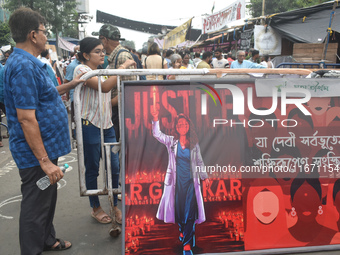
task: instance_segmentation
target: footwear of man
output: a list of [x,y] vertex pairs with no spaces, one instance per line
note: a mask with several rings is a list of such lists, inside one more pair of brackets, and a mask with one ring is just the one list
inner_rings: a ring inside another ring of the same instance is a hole
[[72,244],[68,241],[65,241],[59,238],[56,238],[56,243],[52,246],[50,247],[46,247],[45,246],[44,251],[58,251],[65,250],[71,248]]

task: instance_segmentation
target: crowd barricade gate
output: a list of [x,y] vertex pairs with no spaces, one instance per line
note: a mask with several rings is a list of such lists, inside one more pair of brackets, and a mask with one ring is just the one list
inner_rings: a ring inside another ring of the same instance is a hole
[[[177,80],[186,80],[199,77],[203,79],[207,79],[216,78],[228,80],[229,78],[236,79],[243,79],[251,77],[274,77],[295,75],[295,77],[304,77],[313,72],[307,69],[277,69],[197,69],[193,70],[183,69],[149,69],[145,70],[137,69],[124,70],[112,69],[104,69],[91,71],[83,75],[82,79],[86,80],[95,76],[108,76],[117,75],[118,100],[120,120],[120,131],[122,131],[122,114],[123,104],[121,94],[120,76],[157,75],[175,75]],[[100,129],[101,141],[101,151],[106,153],[106,158],[101,158],[100,167],[99,171],[103,178],[103,188],[95,190],[87,190],[85,182],[85,171],[83,145],[82,125],[81,118],[80,91],[83,84],[79,84],[76,88],[74,93],[75,115],[78,162],[80,196],[104,195],[108,195],[110,206],[110,212],[113,219],[112,227],[110,231],[110,236],[118,236],[121,232],[121,228],[115,222],[115,216],[113,206],[113,194],[124,194],[125,190],[125,178],[122,178],[122,189],[113,189],[111,179],[111,171],[105,171],[105,160],[107,169],[111,169],[110,158],[110,149],[116,154],[124,145],[119,141],[115,143],[104,143],[103,128]],[[125,161],[120,159],[120,167],[122,176],[125,176]],[[302,252],[308,250],[312,250],[305,247],[290,248],[291,251]],[[98,79],[99,102],[102,102],[101,93],[101,80]],[[268,252],[263,251],[240,252],[246,254],[264,254]],[[123,225],[125,217],[125,208],[123,205]],[[102,112],[102,104],[99,103],[100,112]],[[268,250],[269,254],[274,251]],[[124,201],[124,195],[121,200]],[[122,244],[124,248],[124,242]]]

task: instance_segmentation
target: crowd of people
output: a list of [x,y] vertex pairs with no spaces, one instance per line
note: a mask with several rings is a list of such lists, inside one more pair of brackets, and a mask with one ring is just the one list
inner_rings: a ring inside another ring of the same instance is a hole
[[[144,69],[199,69],[203,68],[212,69],[241,68],[274,68],[273,64],[270,60],[269,55],[260,55],[258,50],[252,49],[248,52],[241,50],[237,51],[234,58],[231,52],[226,53],[222,48],[216,48],[212,53],[211,51],[197,52],[192,52],[188,49],[181,49],[177,50],[169,49],[165,49],[161,52],[157,43],[152,43],[146,55],[138,53],[139,62],[141,61]],[[150,76],[146,79],[154,80],[156,76]],[[168,76],[167,79],[174,79],[174,76]],[[164,78],[159,76],[159,80]]]
[[[27,8],[21,8],[14,11],[9,20],[12,37],[16,43],[14,50],[8,54],[0,67],[0,89],[4,88],[0,106],[6,114],[9,128],[10,150],[17,165],[22,182],[21,189],[23,197],[21,204],[19,237],[20,241],[21,254],[40,254],[46,250],[63,250],[71,247],[71,243],[56,237],[53,221],[57,198],[57,182],[63,178],[63,173],[58,166],[58,158],[69,153],[71,144],[68,123],[68,115],[60,95],[67,94],[71,102],[71,120],[74,120],[73,89],[83,81],[79,78],[85,73],[99,68],[116,69],[133,69],[137,68],[152,69],[247,68],[273,68],[268,56],[263,56],[263,61],[259,63],[259,53],[253,50],[251,60],[245,60],[246,52],[238,51],[234,59],[230,52],[226,54],[218,47],[214,52],[206,51],[202,53],[185,50],[161,50],[156,42],[150,45],[146,54],[141,54],[132,49],[124,48],[120,43],[123,39],[118,28],[112,25],[103,25],[99,32],[99,38],[87,37],[81,40],[69,57],[51,62],[50,57],[50,50],[46,48],[47,37],[46,20],[39,13]],[[87,189],[97,189],[97,178],[99,174],[99,163],[101,155],[100,136],[100,128],[104,128],[104,142],[114,143],[120,140],[119,127],[117,84],[117,76],[112,76],[106,79],[102,78],[102,96],[104,109],[104,119],[100,121],[98,94],[98,77],[89,78],[81,88],[80,98],[84,153],[86,172],[85,176]],[[101,207],[97,196],[90,196],[91,216],[101,224],[111,223],[113,219]],[[118,188],[120,168],[118,153],[111,153],[112,188]],[[44,175],[48,176],[52,185],[42,192],[34,183]],[[118,208],[117,195],[114,195],[114,221],[122,225],[122,211]],[[136,80],[137,76],[121,76],[121,81]],[[157,80],[176,79],[171,75],[167,76],[159,75]],[[155,80],[156,75],[149,75],[140,79]]]

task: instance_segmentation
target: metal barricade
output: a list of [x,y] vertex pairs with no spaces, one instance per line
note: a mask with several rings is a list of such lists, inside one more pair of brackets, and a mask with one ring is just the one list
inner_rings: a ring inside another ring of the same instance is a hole
[[[127,69],[129,70],[121,69],[102,69],[88,72],[82,76],[82,79],[86,80],[95,76],[109,76],[118,75],[117,80],[119,113],[119,117],[122,116],[122,111],[123,107],[121,97],[120,76],[156,75],[156,79],[160,75],[175,75],[183,79],[183,78],[188,79],[200,75],[206,78],[221,78],[221,79],[232,76],[252,76],[256,74],[257,77],[271,75],[291,75],[306,76],[312,72],[310,70],[302,69],[196,69],[192,70],[184,69]],[[87,190],[85,182],[85,170],[83,146],[83,141],[81,117],[80,91],[83,84],[79,84],[75,89],[74,98],[75,111],[76,133],[78,160],[79,181],[80,189],[80,196],[103,195],[108,195],[110,206],[110,212],[113,219],[113,223],[110,232],[110,236],[118,236],[121,232],[121,228],[115,223],[115,219],[113,199],[113,195],[124,193],[121,189],[113,189],[112,184],[111,171],[105,169],[106,164],[107,169],[111,169],[110,151],[112,146],[113,153],[117,153],[121,147],[121,142],[119,141],[115,143],[104,143],[103,128],[100,128],[101,142],[101,151],[106,153],[106,159],[101,158],[100,167],[100,172],[103,176],[103,188],[95,190]],[[98,78],[99,109],[101,114],[103,111],[102,106],[101,89],[101,80]],[[120,162],[121,174],[124,175],[124,159]],[[119,128],[121,132],[121,127],[122,121],[121,119]],[[100,116],[101,122],[102,124],[102,116]]]
[[323,62],[317,63],[303,63],[291,62],[293,63],[287,62],[283,62],[285,63],[281,63],[275,68],[311,68],[315,69],[334,68],[340,68],[340,64],[332,63],[327,63]]

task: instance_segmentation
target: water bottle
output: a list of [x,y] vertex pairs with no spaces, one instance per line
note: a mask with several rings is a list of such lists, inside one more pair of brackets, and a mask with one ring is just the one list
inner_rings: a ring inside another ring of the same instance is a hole
[[[39,189],[44,190],[46,189],[51,185],[49,177],[47,175],[39,179],[36,183],[36,185],[37,185]],[[61,169],[64,174],[66,170],[69,166],[68,164],[64,164],[64,166],[61,166],[60,169]]]

